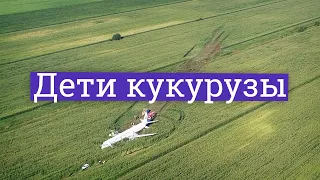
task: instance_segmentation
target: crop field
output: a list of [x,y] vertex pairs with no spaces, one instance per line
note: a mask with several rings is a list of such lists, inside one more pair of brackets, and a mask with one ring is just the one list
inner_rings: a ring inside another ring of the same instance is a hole
[[[129,1],[125,0],[114,1],[108,0],[58,0],[54,1],[36,0],[24,0],[16,1],[2,0],[0,4],[0,111],[0,179],[320,179],[320,27],[319,0],[313,0],[162,0],[152,1],[146,0]],[[198,61],[190,61],[198,72],[289,73],[289,102],[234,102],[230,104],[221,101],[210,105],[199,102],[191,104],[184,102],[158,102],[151,104],[144,102],[48,102],[32,103],[29,97],[29,72],[177,72],[186,71],[187,62],[191,59],[198,57],[215,30],[222,32],[221,49],[214,56],[204,63],[197,65]],[[106,140],[111,129],[123,130],[130,126],[134,116],[139,114],[145,106],[158,112],[157,122],[143,132],[158,132],[154,136],[116,144],[114,148],[100,149],[101,143]],[[124,38],[119,41],[110,41],[114,33],[120,33]],[[88,162],[91,167],[82,172],[81,166]],[[105,160],[105,164],[99,164],[98,160]]]

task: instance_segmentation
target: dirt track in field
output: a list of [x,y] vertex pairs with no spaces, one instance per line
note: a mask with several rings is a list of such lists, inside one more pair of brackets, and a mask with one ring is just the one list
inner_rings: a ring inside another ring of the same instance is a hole
[[[201,51],[194,57],[186,61],[180,66],[179,67],[177,71],[180,72],[199,72],[201,68],[207,64],[216,54],[220,52],[221,48],[221,45],[222,41],[226,38],[222,38],[222,36],[224,33],[224,31],[215,30],[212,36],[212,37],[211,41],[207,43]],[[192,51],[194,47],[190,50]]]

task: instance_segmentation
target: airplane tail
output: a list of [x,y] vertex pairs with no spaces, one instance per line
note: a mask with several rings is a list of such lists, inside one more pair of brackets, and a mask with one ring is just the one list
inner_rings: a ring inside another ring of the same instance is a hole
[[141,118],[142,123],[144,121],[146,121],[148,120],[148,113],[151,111],[148,109],[144,109],[143,116],[144,116],[142,120]]
[[156,122],[158,121],[153,121],[153,120],[156,115],[156,113],[151,111],[152,110],[146,109],[144,109],[142,114],[144,117],[145,118],[141,119],[141,122],[145,123],[146,125],[149,124]]
[[144,119],[142,120],[147,120],[148,118],[148,110],[146,110],[144,115]]

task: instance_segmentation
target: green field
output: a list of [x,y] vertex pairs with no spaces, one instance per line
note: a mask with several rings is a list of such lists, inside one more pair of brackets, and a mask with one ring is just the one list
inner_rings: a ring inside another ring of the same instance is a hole
[[98,1],[102,1],[100,0],[82,0],[74,1],[76,0],[71,1],[59,0],[53,1],[33,0],[24,0],[16,1],[8,0],[4,0],[0,2],[0,7],[1,15],[6,14],[21,13],[31,11],[47,9],[61,7],[65,6],[72,5],[87,3]]
[[[5,0],[0,2],[0,92],[0,136],[1,148],[0,179],[261,179],[320,179],[320,110],[320,26],[315,25],[320,19],[319,11],[320,3],[316,0],[244,0],[234,1],[228,0],[156,1],[138,0],[133,2],[124,0],[116,1],[105,0],[55,1],[34,0],[12,1]],[[174,72],[183,70],[183,64],[192,57],[196,57],[212,33],[217,27],[225,31],[221,51],[200,69],[200,72],[289,73],[290,80],[289,102],[236,102],[229,104],[218,102],[210,105],[200,102],[189,105],[185,102],[160,102],[150,105],[145,102],[59,102],[55,104],[48,102],[34,103],[29,100],[29,73],[33,71],[67,71],[90,72],[133,71],[144,72],[149,71]],[[109,130],[115,128],[125,129],[131,121],[145,106],[159,112],[158,122],[145,131],[158,132],[156,136],[117,144],[115,148],[101,150],[99,145],[108,138]],[[119,41],[109,41],[114,33],[119,33],[125,37]],[[80,170],[83,163],[89,163],[91,167],[85,171]],[[187,57],[183,57],[185,53],[195,46]],[[102,166],[97,162],[102,159],[107,161]],[[306,27],[302,33],[298,31],[298,27]]]

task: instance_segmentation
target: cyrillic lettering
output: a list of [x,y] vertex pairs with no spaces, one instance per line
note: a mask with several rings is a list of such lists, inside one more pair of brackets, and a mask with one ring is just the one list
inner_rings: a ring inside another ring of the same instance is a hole
[[168,90],[168,94],[166,94],[166,97],[175,97],[175,94],[173,94],[173,90],[177,93],[179,97],[184,97],[184,93],[183,95],[178,88],[178,86],[185,80],[181,79],[179,79],[173,86],[173,82],[175,82],[175,79],[166,79],[166,83],[167,82],[169,83]]
[[108,89],[110,89],[110,93],[106,95],[108,96],[106,97],[116,97],[116,94],[114,92],[114,84],[116,81],[116,79],[109,79],[108,83],[104,86],[104,87],[103,89],[103,84],[105,81],[105,79],[96,79],[97,83],[98,81],[99,87],[99,93],[95,96],[98,97],[103,97]]
[[280,87],[280,93],[276,96],[281,97],[286,97],[286,94],[284,92],[284,79],[280,79],[276,80],[280,83],[279,89]]
[[[60,92],[62,96],[67,97],[71,97],[75,94],[74,93],[66,94],[64,90],[68,89],[72,89],[76,88],[73,86],[75,86],[73,81],[70,79],[64,79],[60,84]],[[69,83],[71,85],[66,86],[68,85],[65,85],[65,83]]]
[[133,93],[133,89],[134,90],[138,93],[140,97],[146,97],[146,95],[141,92],[139,88],[139,87],[142,82],[146,82],[145,81],[144,79],[140,79],[134,86],[133,83],[137,81],[135,80],[137,79],[127,79],[127,82],[131,83],[130,84],[130,94],[127,95],[127,97],[136,97],[136,94]]
[[[277,88],[273,85],[269,85],[267,84],[269,81],[269,79],[260,79],[261,83],[262,81],[263,90],[262,95],[261,93],[260,97],[272,97],[276,96],[277,92]],[[272,89],[273,91],[273,93],[272,94],[268,94],[267,91],[268,89]]]
[[153,84],[154,80],[155,79],[147,79],[146,81],[148,82],[153,95],[153,99],[150,101],[148,102],[151,104],[155,102],[157,98],[161,87],[163,82],[164,82],[164,79],[157,79],[158,84],[156,88],[156,90]]
[[[38,97],[50,97],[54,98],[54,103],[58,102],[57,101],[57,94],[54,94],[54,76],[58,75],[56,74],[58,73],[37,73],[37,76],[39,76],[39,85],[38,90],[36,94],[34,94],[34,102],[37,103]],[[43,86],[44,76],[49,76],[50,78],[50,94],[41,94]]]
[[89,82],[92,86],[94,84],[94,80],[92,79],[77,79],[77,85],[80,85],[82,82],[83,86],[83,94],[82,92],[81,97],[90,97],[90,94],[88,94],[88,84]]
[[188,84],[189,88],[192,95],[191,101],[190,99],[188,102],[188,104],[190,104],[194,102],[196,98],[202,82],[203,82],[203,79],[196,79],[197,85],[196,83],[196,88],[194,89],[192,85],[193,79],[187,79],[185,80]]
[[231,79],[224,79],[224,81],[225,81],[229,91],[230,95],[230,99],[227,101],[225,102],[228,104],[232,102],[233,102],[235,96],[239,86],[240,82],[242,82],[242,80],[240,79],[234,79],[235,83],[236,82],[234,87],[232,89],[231,84]]
[[[212,102],[211,97],[219,97],[222,93],[223,88],[222,85],[221,81],[217,79],[205,79],[205,82],[207,82],[207,101],[206,99],[205,104],[209,104],[213,103],[213,100]],[[218,87],[218,92],[214,94],[212,93],[211,89],[212,89],[211,85],[213,82],[217,83]]]
[[257,81],[253,79],[248,79],[244,81],[245,86],[246,85],[251,82],[252,84],[252,85],[247,87],[248,90],[252,90],[254,92],[251,94],[249,94],[248,91],[244,91],[244,95],[247,97],[254,97],[256,96],[258,92],[256,88],[257,86]]

